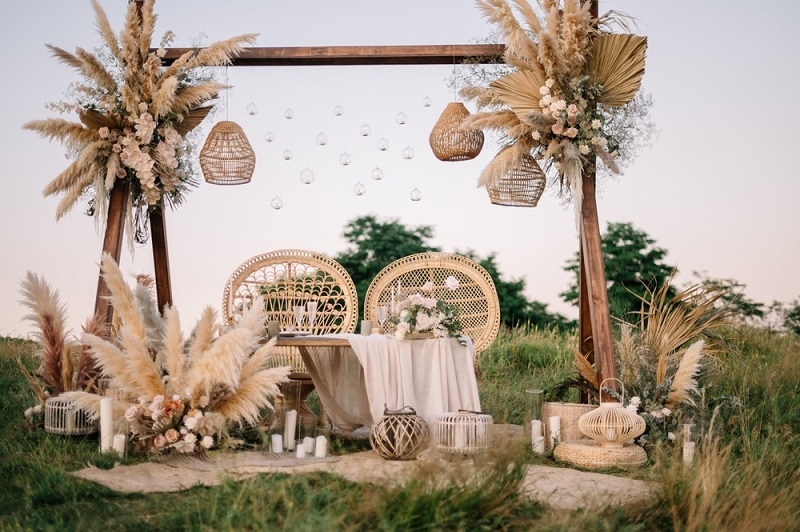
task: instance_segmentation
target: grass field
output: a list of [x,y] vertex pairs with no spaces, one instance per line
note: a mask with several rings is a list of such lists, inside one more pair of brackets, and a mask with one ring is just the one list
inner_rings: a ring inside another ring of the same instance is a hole
[[[286,529],[301,530],[800,530],[800,339],[746,326],[728,331],[728,338],[738,347],[739,355],[720,358],[718,370],[705,381],[707,405],[714,418],[692,468],[683,467],[679,449],[668,445],[656,446],[646,467],[628,475],[657,482],[659,488],[649,501],[595,511],[554,511],[520,495],[519,488],[527,463],[555,464],[550,457],[536,458],[528,453],[510,453],[487,465],[485,473],[470,481],[444,483],[423,475],[401,489],[356,484],[329,474],[303,475],[263,474],[244,481],[211,488],[198,487],[178,493],[137,495],[121,494],[67,474],[88,464],[110,469],[116,459],[98,452],[97,436],[63,437],[25,429],[23,411],[34,403],[30,389],[14,359],[19,356],[31,370],[35,368],[35,343],[0,337],[0,530],[137,530],[142,529],[235,530]],[[573,336],[553,331],[503,331],[493,347],[481,357],[479,386],[483,408],[501,422],[522,423],[525,418],[525,389],[535,384],[549,391],[571,372]],[[333,441],[336,453],[352,450],[348,445]],[[141,458],[126,458],[129,464]]]

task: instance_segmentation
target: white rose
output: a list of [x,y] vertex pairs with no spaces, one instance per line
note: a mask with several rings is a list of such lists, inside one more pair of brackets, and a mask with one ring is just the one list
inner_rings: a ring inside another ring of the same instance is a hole
[[542,96],[545,96],[550,94],[550,91],[549,86],[545,85],[540,87],[539,91]]
[[421,304],[423,297],[421,294],[417,293],[409,296],[409,301],[410,301],[412,305],[417,305]]
[[433,289],[433,284],[431,281],[427,281],[422,287],[422,290],[428,292],[432,291]]
[[594,119],[591,124],[591,127],[594,129],[600,129],[601,127],[601,123],[599,119]]
[[589,147],[585,144],[580,144],[579,147],[579,152],[583,155],[588,155],[590,152],[591,151]]
[[427,313],[421,312],[417,314],[416,323],[415,327],[417,331],[422,331],[426,329],[432,325],[432,319]]
[[550,88],[554,85],[554,81],[552,78],[548,78],[545,83],[545,86],[549,88]]
[[421,304],[424,308],[431,309],[432,309],[436,308],[437,302],[438,301],[434,298],[424,298]]
[[204,436],[200,443],[202,447],[206,449],[210,449],[214,446],[214,442],[213,437],[209,436]]
[[666,407],[661,409],[661,413],[665,416],[669,416],[671,414],[671,410],[670,409]]
[[578,136],[578,131],[575,127],[571,127],[566,130],[565,135],[570,138],[574,138]]
[[[447,288],[454,291],[455,290],[459,288],[460,284],[459,280],[456,277],[452,276],[448,276],[445,280],[445,284]],[[537,133],[538,136],[538,132],[534,132]]]

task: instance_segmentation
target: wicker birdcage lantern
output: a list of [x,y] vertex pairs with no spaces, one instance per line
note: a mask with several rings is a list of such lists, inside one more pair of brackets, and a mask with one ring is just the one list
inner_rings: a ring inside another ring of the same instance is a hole
[[384,415],[373,423],[369,437],[371,447],[380,457],[391,460],[411,460],[416,458],[421,452],[425,450],[430,442],[430,430],[426,422],[410,407],[404,407],[403,409],[392,411],[385,408]]
[[77,408],[74,401],[60,397],[46,398],[44,411],[45,415],[44,424],[45,431],[50,433],[64,435],[85,435],[97,432],[98,428],[98,423],[97,419],[91,419],[87,411]]
[[436,417],[434,442],[436,450],[443,453],[454,455],[474,455],[480,453],[488,452],[491,440],[490,427],[493,423],[491,415],[478,412],[463,411],[443,414]]
[[478,156],[482,149],[484,141],[484,135],[482,131],[461,129],[460,125],[470,113],[461,102],[451,102],[446,107],[434,126],[429,137],[429,144],[435,156],[442,161],[462,161],[472,159]]
[[579,418],[578,423],[579,430],[588,437],[594,440],[603,448],[622,448],[625,443],[641,435],[646,430],[646,423],[640,415],[625,408],[621,402],[613,401],[602,401],[602,392],[603,384],[610,380],[614,380],[621,383],[620,379],[606,379],[601,383],[600,390],[601,400],[598,408],[584,414]]
[[201,168],[206,181],[213,184],[226,185],[238,185],[250,182],[255,168],[255,154],[242,128],[237,124],[231,121],[221,121],[212,128],[202,148],[199,156]]
[[546,176],[537,162],[531,155],[525,155],[519,162],[503,175],[499,181],[485,186],[492,204],[517,207],[535,207],[543,193],[546,183]]

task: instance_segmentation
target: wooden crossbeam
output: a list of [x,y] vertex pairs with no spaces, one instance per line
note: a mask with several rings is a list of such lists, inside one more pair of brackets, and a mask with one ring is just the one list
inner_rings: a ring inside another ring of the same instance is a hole
[[[411,45],[389,46],[327,46],[305,47],[256,47],[246,48],[242,54],[233,60],[232,66],[282,66],[365,65],[399,65],[410,64],[429,65],[456,64],[465,62],[480,63],[502,63],[505,46],[501,44],[461,44],[459,45]],[[162,62],[169,65],[185,53],[197,50],[192,48],[168,48]]]

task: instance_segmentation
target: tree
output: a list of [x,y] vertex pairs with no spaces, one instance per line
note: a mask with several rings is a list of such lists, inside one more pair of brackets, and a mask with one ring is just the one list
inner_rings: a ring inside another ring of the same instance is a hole
[[345,227],[343,235],[351,247],[333,258],[347,270],[355,284],[359,299],[359,309],[363,309],[364,299],[370,283],[384,267],[396,260],[408,255],[429,251],[440,250],[426,242],[433,237],[433,227],[425,225],[410,228],[400,223],[398,219],[382,221],[372,214],[353,219]]
[[[667,280],[674,267],[664,264],[663,260],[667,253],[665,249],[654,246],[655,241],[643,231],[637,229],[630,223],[609,223],[606,232],[601,236],[610,312],[615,317],[630,319],[629,313],[640,311],[642,300],[648,292],[653,292]],[[564,269],[575,274],[575,279],[567,290],[559,295],[567,302],[578,305],[579,276],[579,256],[577,252],[574,257],[568,262]],[[674,288],[670,294],[674,295]]]
[[783,324],[787,331],[800,336],[800,300],[797,299],[790,303],[783,316]]
[[766,314],[764,304],[755,301],[745,296],[744,291],[745,285],[734,279],[722,279],[710,278],[706,273],[694,271],[694,276],[700,279],[700,283],[704,285],[708,285],[719,292],[723,293],[720,303],[726,306],[730,309],[731,315],[744,321],[761,320],[765,318]]
[[494,282],[498,297],[502,322],[506,326],[510,327],[529,326],[541,328],[556,327],[563,330],[574,326],[574,322],[557,313],[553,314],[547,311],[547,304],[529,300],[524,296],[525,280],[521,278],[506,280],[502,278],[496,263],[496,254],[492,253],[482,259],[472,250],[459,253],[479,263],[489,274]]

